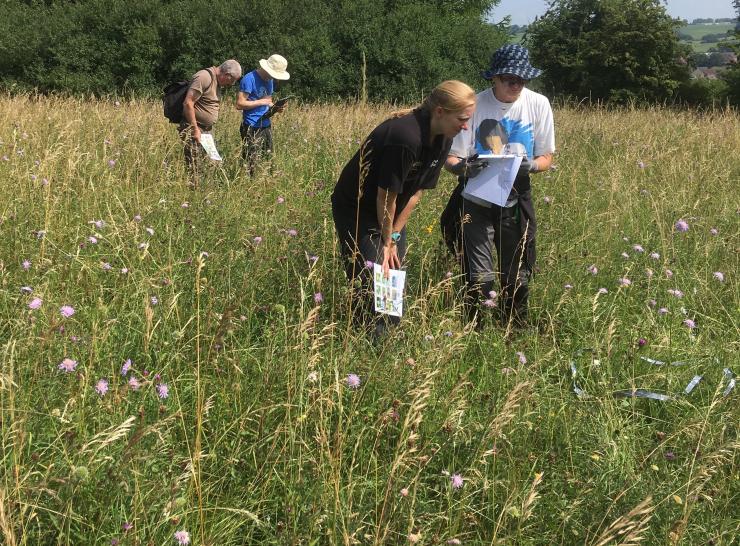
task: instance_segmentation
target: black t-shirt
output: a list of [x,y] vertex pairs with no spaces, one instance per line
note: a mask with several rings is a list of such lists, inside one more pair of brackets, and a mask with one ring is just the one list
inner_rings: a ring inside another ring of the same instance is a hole
[[421,109],[417,109],[396,119],[388,119],[375,128],[365,140],[358,151],[344,168],[334,190],[333,199],[348,216],[355,217],[357,211],[358,195],[362,181],[362,192],[359,202],[360,215],[370,220],[377,218],[376,200],[378,187],[397,193],[396,216],[404,209],[411,197],[420,189],[433,189],[437,184],[441,169],[447,157],[453,140],[437,135],[432,143],[429,142],[430,128],[430,113]]

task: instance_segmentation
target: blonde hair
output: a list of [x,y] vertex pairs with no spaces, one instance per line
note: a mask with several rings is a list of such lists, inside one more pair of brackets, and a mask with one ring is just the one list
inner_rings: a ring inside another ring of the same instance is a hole
[[[476,104],[476,93],[472,88],[463,82],[456,80],[447,80],[435,87],[425,99],[419,108],[431,113],[435,108],[440,107],[447,111],[458,112]],[[413,109],[406,109],[391,113],[392,118],[400,117],[413,111]]]

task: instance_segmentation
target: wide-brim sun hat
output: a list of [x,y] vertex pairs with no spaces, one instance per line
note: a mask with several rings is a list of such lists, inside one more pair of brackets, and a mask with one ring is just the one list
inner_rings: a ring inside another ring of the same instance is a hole
[[287,80],[291,77],[287,70],[287,60],[279,54],[273,54],[267,59],[262,59],[259,61],[260,67],[264,70],[273,78],[277,80]]
[[518,44],[510,44],[501,47],[492,55],[489,69],[481,73],[484,79],[489,80],[498,75],[509,74],[517,76],[525,80],[530,80],[539,76],[543,71],[532,66],[529,61],[529,53],[526,48]]

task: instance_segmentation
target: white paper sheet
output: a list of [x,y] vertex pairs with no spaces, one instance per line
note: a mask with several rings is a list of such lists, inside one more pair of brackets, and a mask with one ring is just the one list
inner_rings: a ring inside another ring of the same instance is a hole
[[212,134],[206,133],[201,133],[201,137],[200,142],[202,146],[208,155],[211,160],[217,161],[221,161],[222,159],[216,147]]
[[462,196],[470,195],[491,203],[501,206],[505,206],[523,158],[516,155],[481,155],[477,158],[486,161],[487,165],[476,177],[469,179]]
[[383,274],[382,265],[376,263],[374,266],[374,288],[375,310],[377,312],[394,316],[401,317],[403,312],[403,294],[406,272],[402,270],[390,270],[389,278],[386,279]]

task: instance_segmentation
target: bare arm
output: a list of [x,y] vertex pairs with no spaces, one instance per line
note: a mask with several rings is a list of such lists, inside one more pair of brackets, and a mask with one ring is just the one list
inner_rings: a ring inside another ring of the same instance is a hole
[[250,101],[246,93],[242,91],[239,91],[237,96],[236,103],[236,110],[251,110],[257,108],[261,106],[267,106],[269,107],[273,105],[272,96],[266,96],[261,99]]
[[197,124],[194,105],[197,100],[200,96],[200,94],[192,89],[189,88],[183,102],[183,116],[185,120],[190,126],[192,129],[192,137],[198,142],[200,142],[201,131]]
[[377,217],[378,223],[381,228],[381,235],[384,246],[390,246],[391,242],[391,235],[393,231],[393,223],[395,215],[397,194],[379,187],[377,191],[376,205],[377,211]]
[[553,159],[553,153],[549,153],[534,157],[534,161],[533,159],[534,167],[530,172],[536,172],[547,171],[551,167]]
[[394,221],[392,230],[395,232],[400,232],[405,226],[412,212],[423,194],[423,190],[420,189],[410,198],[407,204]]

